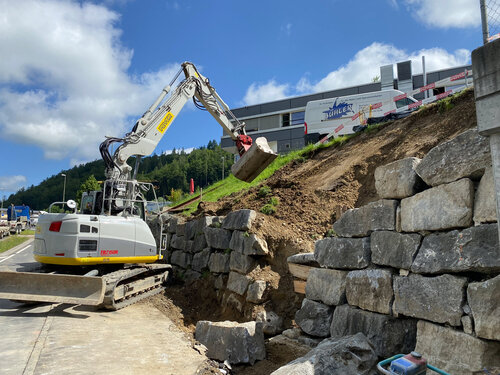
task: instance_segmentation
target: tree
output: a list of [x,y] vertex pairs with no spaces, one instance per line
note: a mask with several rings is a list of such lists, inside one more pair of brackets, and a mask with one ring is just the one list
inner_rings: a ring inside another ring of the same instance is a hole
[[100,190],[100,185],[98,181],[96,179],[92,173],[87,179],[84,183],[82,183],[76,195],[76,199],[79,205],[80,205],[83,192],[88,192],[98,190]]
[[380,81],[380,76],[378,75],[374,77],[373,76],[372,81],[374,83],[376,83]]

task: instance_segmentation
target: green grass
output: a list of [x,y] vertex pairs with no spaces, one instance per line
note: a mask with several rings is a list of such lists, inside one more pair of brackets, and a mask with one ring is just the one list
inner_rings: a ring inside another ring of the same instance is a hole
[[[278,156],[255,180],[250,183],[244,182],[231,175],[223,180],[219,181],[205,189],[207,191],[212,190],[203,194],[203,201],[214,202],[223,197],[236,192],[241,192],[243,193],[253,187],[258,185],[263,181],[272,176],[278,170],[287,164],[295,160],[302,162],[309,158],[314,151],[336,145],[342,145],[348,140],[355,136],[355,134],[351,135],[339,137],[323,144],[316,146],[312,144],[307,146],[300,150],[294,151],[287,154]],[[199,201],[195,201],[188,206],[188,208],[183,214],[189,215],[196,210]],[[174,203],[178,204],[191,198],[193,196]]]
[[14,235],[12,236],[6,237],[6,238],[0,241],[0,253],[4,252],[28,240],[29,238],[25,236]]
[[22,230],[21,235],[27,236],[28,235],[34,235],[35,233],[35,231],[33,230],[27,229],[23,231]]

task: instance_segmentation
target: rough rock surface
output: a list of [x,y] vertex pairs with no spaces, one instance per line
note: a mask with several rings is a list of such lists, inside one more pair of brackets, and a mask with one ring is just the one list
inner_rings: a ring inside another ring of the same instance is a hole
[[500,340],[500,274],[494,278],[483,282],[469,283],[467,291],[467,297],[474,321],[475,331],[478,336],[487,339],[496,340]]
[[419,321],[417,325],[417,340],[416,351],[420,353],[424,353],[429,363],[453,375],[491,374],[498,373],[492,371],[495,367],[498,371],[500,367],[500,343],[491,341],[482,340],[453,329],[423,321]]
[[345,290],[347,271],[334,270],[318,268],[313,268],[309,273],[306,286],[306,298],[321,302],[327,305],[338,305],[344,303],[345,299]]
[[262,239],[258,237],[254,234],[250,234],[246,232],[238,231],[234,231],[232,235],[231,240],[229,246],[232,250],[237,251],[246,255],[267,255],[268,251],[267,243]]
[[306,265],[313,265],[317,264],[315,257],[313,252],[309,253],[300,253],[292,255],[287,258],[287,262],[290,263]]
[[229,268],[230,255],[229,254],[221,253],[213,253],[210,257],[208,265],[209,267],[210,272],[217,273],[228,273],[230,269]]
[[367,204],[362,207],[348,210],[334,223],[333,228],[336,234],[342,237],[364,237],[369,236],[371,232],[378,230],[396,230],[396,213],[398,205],[398,201],[394,200],[381,200]]
[[174,251],[172,254],[171,259],[171,263],[185,269],[190,265],[191,265],[192,259],[192,254],[186,253],[184,251],[178,250],[180,251]]
[[329,237],[315,242],[315,250],[314,252],[316,261],[323,267],[345,269],[359,269],[366,268],[370,263],[370,241],[369,237],[365,238],[345,238]]
[[472,226],[474,194],[474,187],[473,182],[466,178],[461,180],[429,189],[401,201],[401,223],[402,231],[407,232],[442,230]]
[[236,272],[230,272],[229,274],[229,278],[227,284],[227,289],[228,289],[240,295],[244,295],[251,281],[251,279],[245,275],[242,275]]
[[256,261],[251,257],[240,253],[236,251],[232,251],[230,257],[230,271],[236,271],[243,274],[247,274],[253,267]]
[[425,237],[418,253],[411,268],[412,272],[419,273],[432,273],[430,274],[449,272],[479,272],[488,273],[500,271],[500,249],[497,223],[492,224],[485,224],[469,228],[462,231],[455,230],[447,233],[434,233]]
[[196,271],[200,272],[207,268],[211,253],[211,248],[207,248],[196,254],[195,253],[192,259],[192,269]]
[[301,308],[295,313],[295,321],[304,332],[310,335],[321,337],[325,337],[329,336],[329,329],[332,318],[333,307],[328,306],[321,303],[304,298]]
[[369,269],[367,270],[356,270],[348,273],[346,281],[346,294],[347,300],[350,305],[357,306],[363,309],[390,315],[392,300],[394,295],[392,285],[392,273],[390,270],[378,269]]
[[230,364],[245,363],[254,364],[256,360],[260,360],[264,359],[266,355],[264,343],[264,336],[261,323],[252,322],[242,323],[227,321],[221,322],[199,321],[196,326],[195,337],[199,342],[207,347],[206,355],[210,358],[222,361],[227,360]]
[[232,234],[229,230],[218,228],[207,227],[205,230],[205,234],[208,246],[217,249],[221,249],[223,250],[231,248],[229,246]]
[[176,234],[175,233],[172,237],[170,244],[171,247],[175,249],[181,250],[185,250],[186,243],[185,238],[184,236],[180,236]]
[[473,219],[475,224],[497,221],[496,202],[496,198],[493,175],[491,167],[486,169],[485,173],[481,179],[475,196],[474,211]]
[[376,353],[379,357],[387,358],[397,353],[408,353],[414,349],[416,341],[416,327],[417,321],[413,319],[407,319],[395,318],[391,316],[365,311],[347,305],[337,306],[334,312],[330,330],[331,338],[339,338],[361,332],[367,337],[373,346]]
[[262,280],[257,280],[252,283],[248,287],[246,300],[249,302],[256,303],[260,303],[263,301],[263,297],[267,286],[267,282]]
[[368,339],[361,333],[351,336],[347,336],[340,339],[327,339],[322,341],[319,345],[304,356],[293,361],[273,372],[271,375],[363,375],[372,374],[372,368],[376,365],[377,357]]
[[420,191],[424,185],[422,180],[417,174],[415,169],[422,159],[412,157],[407,158],[395,161],[386,165],[377,167],[374,174],[375,180],[375,187],[380,198],[397,199],[405,198],[413,195]]
[[411,274],[407,277],[394,276],[394,298],[393,310],[395,314],[400,314],[412,317],[424,319],[439,323],[447,323],[458,327],[461,323],[462,307],[464,303],[464,289],[467,281],[465,278],[445,274],[440,276],[432,277],[426,277],[414,274]]
[[372,262],[376,264],[390,266],[395,268],[410,269],[414,258],[419,248],[421,240],[421,236],[418,234],[406,234],[388,231],[378,231],[372,233],[370,237],[371,253]]
[[248,231],[252,228],[252,224],[256,217],[256,212],[252,210],[246,209],[235,211],[229,213],[224,220],[222,224],[222,228],[232,230]]
[[275,335],[279,334],[282,330],[283,322],[283,318],[279,316],[279,315],[272,311],[267,311],[265,310],[258,313],[257,312],[256,319],[257,322],[262,322],[263,326],[263,332],[267,335]]
[[441,144],[429,151],[416,168],[418,174],[428,185],[435,186],[458,180],[464,177],[478,178],[483,174],[485,169],[491,164],[491,160],[489,142],[488,138],[480,135],[476,129],[472,129],[463,133],[451,140]]
[[192,250],[194,253],[201,251],[205,248],[207,247],[206,237],[203,231],[202,233],[195,236],[194,239]]

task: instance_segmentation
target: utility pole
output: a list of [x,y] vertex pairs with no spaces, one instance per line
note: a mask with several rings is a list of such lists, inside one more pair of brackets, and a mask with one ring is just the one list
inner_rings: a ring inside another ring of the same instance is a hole
[[487,44],[488,43],[489,33],[488,23],[487,19],[486,0],[480,0],[480,8],[481,18],[482,28],[483,40],[483,44]]
[[62,201],[65,202],[65,196],[66,180],[66,174],[62,174],[60,175],[64,177],[63,193]]

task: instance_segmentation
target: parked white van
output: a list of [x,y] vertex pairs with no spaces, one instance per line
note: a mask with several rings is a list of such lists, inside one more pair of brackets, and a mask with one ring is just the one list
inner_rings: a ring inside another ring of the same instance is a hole
[[386,90],[348,96],[324,99],[308,102],[306,106],[305,115],[305,132],[307,139],[316,141],[335,130],[337,135],[353,134],[367,124],[368,118],[377,117],[381,117],[398,109],[417,102],[414,98],[408,97],[402,92],[398,90]]

